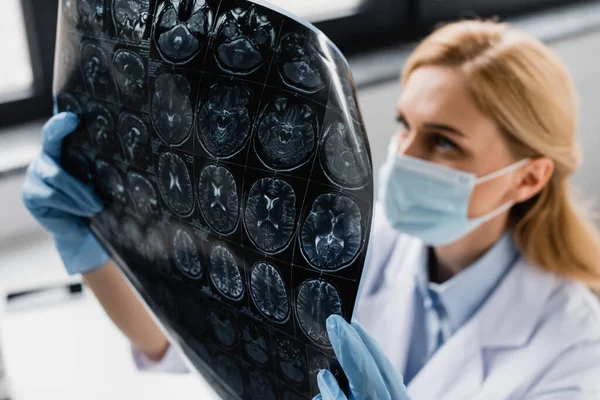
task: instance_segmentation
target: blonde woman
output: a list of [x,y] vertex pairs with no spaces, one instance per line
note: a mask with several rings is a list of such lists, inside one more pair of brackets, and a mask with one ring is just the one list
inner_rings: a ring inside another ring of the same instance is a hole
[[[600,303],[589,289],[600,286],[600,242],[596,228],[581,215],[571,197],[569,178],[580,162],[575,136],[577,128],[576,98],[569,75],[560,60],[538,41],[505,25],[492,22],[469,21],[451,24],[439,29],[421,43],[405,65],[402,81],[404,88],[397,105],[398,131],[393,137],[387,162],[380,172],[381,205],[376,220],[372,251],[356,313],[357,322],[351,325],[336,317],[328,318],[328,332],[341,365],[350,382],[351,399],[557,399],[600,398]],[[52,144],[73,130],[76,120],[63,116],[47,126],[45,152],[31,168],[25,187],[25,202],[42,223],[54,232],[68,271],[82,273],[111,316],[130,338],[137,349],[138,364],[144,368],[175,370],[181,365],[162,334],[149,321],[111,264],[84,230],[63,240],[55,221],[71,221],[74,215],[89,215],[101,209],[101,204],[83,201],[89,194],[66,177],[60,185],[62,171],[54,163],[50,169],[47,159],[56,159],[58,146]],[[319,398],[327,400],[346,399],[331,372],[323,370],[318,374]],[[61,192],[47,201],[43,195]]]

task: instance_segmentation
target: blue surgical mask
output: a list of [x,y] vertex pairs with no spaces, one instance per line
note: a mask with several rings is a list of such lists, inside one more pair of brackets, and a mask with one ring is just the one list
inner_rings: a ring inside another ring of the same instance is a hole
[[514,201],[509,201],[487,214],[476,218],[468,218],[468,212],[471,196],[475,185],[491,180],[515,170],[529,163],[529,158],[519,161],[490,174],[479,177],[472,173],[457,170],[417,158],[396,154],[396,142],[392,141],[386,163],[381,168],[379,174],[379,198],[383,203],[386,217],[394,228],[409,235],[420,238],[426,245],[443,245],[455,242],[485,222],[504,212],[514,205]]

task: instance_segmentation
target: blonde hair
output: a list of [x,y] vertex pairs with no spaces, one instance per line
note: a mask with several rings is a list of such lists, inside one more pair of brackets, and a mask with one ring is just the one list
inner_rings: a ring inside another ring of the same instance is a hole
[[581,156],[575,138],[578,123],[576,94],[569,74],[559,58],[539,41],[504,24],[491,21],[463,21],[449,24],[435,31],[417,47],[405,64],[402,79],[404,83],[416,68],[427,65],[451,66],[463,72],[472,95],[482,112],[493,120],[504,135],[512,154],[518,159],[546,156],[554,160],[555,170],[547,185],[532,199],[514,206],[511,212],[511,227],[515,241],[527,260],[558,275],[583,282],[594,289],[600,287],[600,236],[595,226],[586,218],[572,197],[568,178],[580,164]]

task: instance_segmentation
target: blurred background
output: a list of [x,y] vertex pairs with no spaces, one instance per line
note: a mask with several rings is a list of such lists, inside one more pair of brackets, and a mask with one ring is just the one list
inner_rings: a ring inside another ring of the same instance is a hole
[[[78,279],[67,277],[48,235],[39,228],[21,204],[20,187],[26,167],[39,150],[40,129],[52,110],[51,87],[58,0],[2,0],[2,23],[0,27],[0,246],[0,399],[161,398],[203,398],[203,384],[190,377],[152,376],[136,373],[130,357],[129,345],[110,323],[85,287],[80,294]],[[600,150],[600,2],[567,0],[270,0],[275,4],[315,24],[333,40],[347,57],[355,78],[360,104],[371,146],[375,168],[383,161],[389,137],[395,129],[394,106],[400,91],[398,75],[404,61],[419,39],[441,22],[465,18],[491,17],[510,22],[548,44],[566,63],[572,74],[579,93],[581,118],[579,139],[584,151],[584,164],[574,179],[583,197],[596,204],[600,193],[600,159],[597,155]],[[69,292],[66,285],[74,283]],[[59,290],[44,290],[56,286]]]

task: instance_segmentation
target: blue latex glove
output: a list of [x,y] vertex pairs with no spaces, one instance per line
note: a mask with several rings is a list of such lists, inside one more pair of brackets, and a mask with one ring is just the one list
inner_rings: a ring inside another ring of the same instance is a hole
[[[327,319],[327,330],[332,345],[339,362],[349,381],[351,400],[410,400],[401,375],[392,365],[377,342],[369,336],[362,326],[355,322],[350,325],[341,316],[333,315]],[[317,377],[320,393],[312,400],[348,400],[339,386],[337,381],[331,372],[327,370],[321,370]]]
[[44,126],[42,132],[42,152],[29,166],[23,186],[23,201],[25,205],[42,226],[53,235],[57,249],[69,274],[85,273],[101,267],[109,260],[109,256],[80,217],[89,217],[101,211],[103,207],[101,200],[95,196],[92,190],[62,169],[59,165],[63,139],[77,128],[79,121],[75,114],[65,112],[54,116]]

